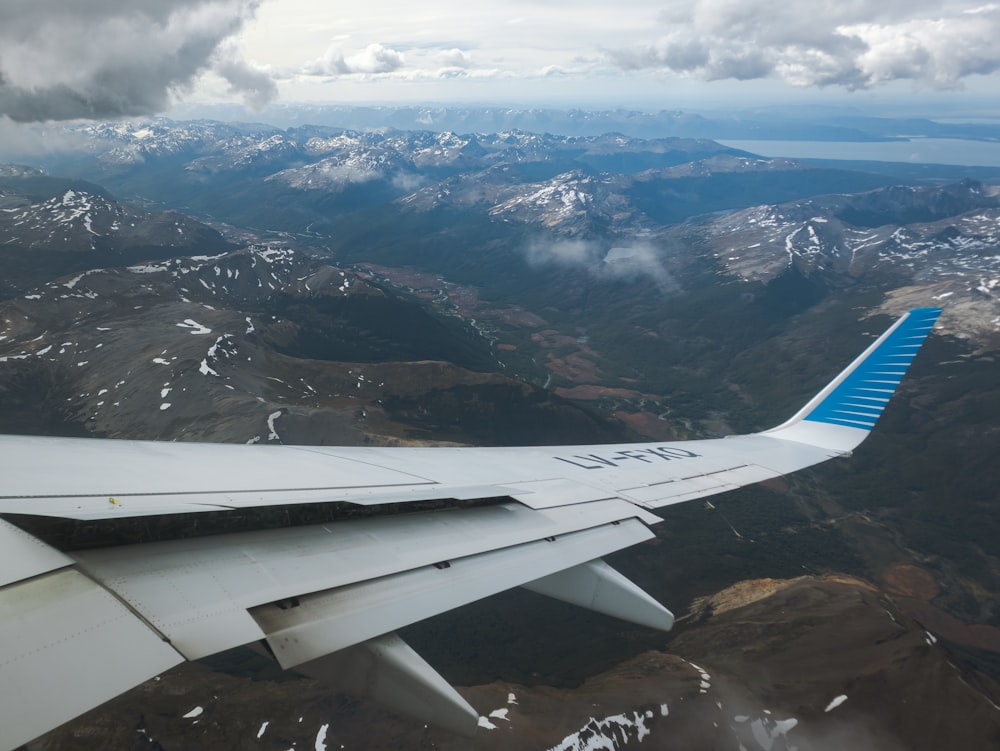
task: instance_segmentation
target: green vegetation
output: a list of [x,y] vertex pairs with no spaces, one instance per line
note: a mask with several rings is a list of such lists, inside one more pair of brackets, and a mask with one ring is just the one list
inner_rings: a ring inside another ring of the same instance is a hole
[[487,344],[461,319],[432,314],[423,304],[405,299],[398,295],[370,295],[364,294],[313,298],[284,294],[268,301],[267,312],[295,323],[296,331],[291,341],[276,343],[276,350],[289,356],[346,362],[372,362],[442,360],[473,370],[490,371],[496,369],[496,362]]
[[636,183],[627,194],[637,207],[655,221],[663,223],[678,223],[692,217],[707,213],[787,201],[829,193],[864,191],[891,184],[893,179],[878,175],[840,170],[818,169],[803,169],[714,173],[706,175],[677,177],[652,173],[645,179]]

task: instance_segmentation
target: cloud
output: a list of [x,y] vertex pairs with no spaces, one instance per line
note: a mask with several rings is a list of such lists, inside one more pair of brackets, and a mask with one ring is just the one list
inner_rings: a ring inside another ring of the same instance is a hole
[[239,59],[234,47],[220,55],[220,47],[235,35],[253,15],[260,0],[137,0],[127,3],[96,0],[81,3],[70,0],[16,0],[0,3],[0,114],[17,121],[31,121],[128,116],[152,114],[167,108],[172,97],[191,88],[198,76],[214,67],[229,83],[232,90],[258,103],[275,95],[276,89],[265,81],[266,74]]
[[769,0],[694,0],[673,5],[658,17],[665,30],[656,40],[607,52],[612,63],[624,70],[655,69],[667,70],[705,80],[777,78],[796,86],[842,86],[849,89],[863,89],[894,80],[910,80],[943,89],[959,87],[964,77],[1000,71],[1000,4],[974,6],[928,0],[885,0],[876,4],[865,0],[827,1],[776,6]]
[[545,239],[537,238],[523,249],[529,265],[536,267],[552,266],[582,269],[598,280],[609,281],[617,280],[634,281],[649,279],[664,291],[679,290],[679,285],[663,265],[658,249],[646,241],[636,240],[609,248],[595,241],[572,239]]
[[536,266],[552,265],[567,266],[593,266],[598,262],[602,254],[596,243],[580,240],[537,240],[526,246],[525,253],[529,264]]
[[222,44],[215,55],[213,68],[229,85],[230,93],[241,95],[249,108],[259,110],[275,99],[278,94],[277,85],[271,72],[266,68],[249,63],[241,58],[232,44]]
[[451,68],[468,68],[472,66],[473,62],[470,54],[462,49],[456,48],[441,50],[432,57],[439,65]]
[[334,76],[356,74],[378,74],[391,72],[402,68],[405,62],[405,58],[402,52],[376,43],[369,45],[357,54],[345,57],[339,46],[331,46],[323,56],[305,65],[302,72],[307,75],[326,76]]
[[42,157],[63,151],[79,150],[87,147],[87,138],[81,133],[35,125],[27,125],[13,122],[8,118],[0,116],[0,163],[14,161],[29,160],[36,157]]

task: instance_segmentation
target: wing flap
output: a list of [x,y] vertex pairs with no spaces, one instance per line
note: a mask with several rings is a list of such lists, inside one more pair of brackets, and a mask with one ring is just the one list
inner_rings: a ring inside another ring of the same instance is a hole
[[0,710],[3,748],[16,747],[183,661],[183,657],[101,586],[71,568],[0,588],[0,686],[4,687]]
[[170,640],[190,660],[263,637],[247,608],[391,575],[482,552],[502,549],[650,514],[625,501],[616,499],[534,511],[516,503],[379,517],[325,524],[84,551],[75,554],[82,569],[131,605]]
[[265,633],[269,645],[282,667],[289,668],[437,614],[652,538],[651,530],[638,520],[630,519],[617,524],[611,524],[499,550],[483,553],[302,597],[297,606],[284,608],[269,604],[250,609],[251,614]]

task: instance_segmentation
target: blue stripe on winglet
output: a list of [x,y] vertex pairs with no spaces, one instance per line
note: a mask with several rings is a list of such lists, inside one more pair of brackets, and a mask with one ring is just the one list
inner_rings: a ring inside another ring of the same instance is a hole
[[807,415],[803,419],[815,422],[835,424],[870,430],[875,424],[890,396],[895,390],[940,313],[940,308],[913,309],[888,336],[855,367],[834,390]]

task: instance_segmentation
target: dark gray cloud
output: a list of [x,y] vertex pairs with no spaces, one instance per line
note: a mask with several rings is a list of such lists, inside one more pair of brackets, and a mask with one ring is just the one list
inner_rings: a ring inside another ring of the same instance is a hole
[[657,38],[631,48],[609,51],[610,60],[623,70],[663,69],[707,80],[775,77],[797,86],[837,85],[852,89],[866,88],[893,80],[911,80],[939,88],[956,88],[966,76],[992,73],[1000,69],[1000,5],[927,0],[886,0],[876,3],[869,0],[823,0],[811,3],[776,5],[770,0],[692,0],[674,3],[658,17],[664,31]]
[[278,93],[277,85],[269,71],[253,65],[242,59],[234,48],[224,43],[217,50],[214,56],[213,70],[228,82],[230,93],[241,95],[248,107],[256,110],[261,109],[276,98]]
[[189,88],[200,74],[213,69],[227,81],[232,91],[243,96],[251,104],[261,105],[276,95],[276,88],[267,73],[240,59],[234,48],[225,45],[253,15],[260,0],[131,0],[127,3],[107,0],[3,0],[0,4],[0,114],[17,121],[31,121],[128,116],[152,114],[168,107],[172,96]]

